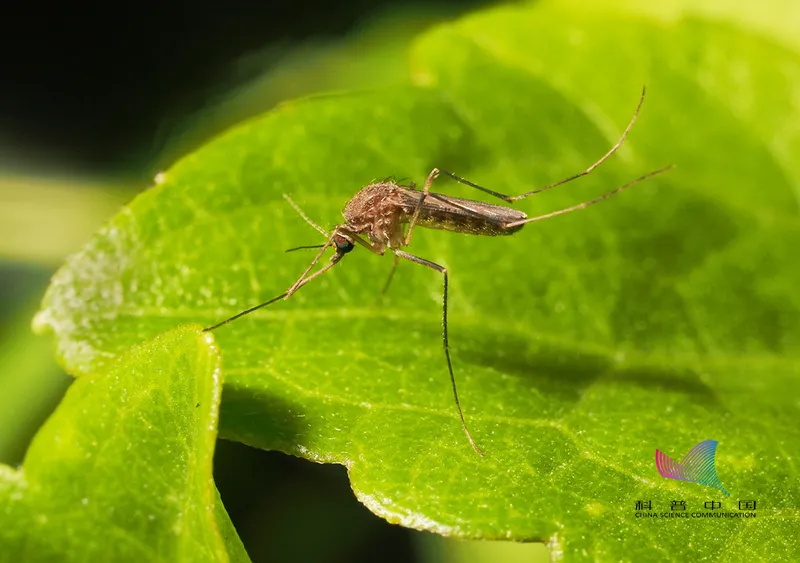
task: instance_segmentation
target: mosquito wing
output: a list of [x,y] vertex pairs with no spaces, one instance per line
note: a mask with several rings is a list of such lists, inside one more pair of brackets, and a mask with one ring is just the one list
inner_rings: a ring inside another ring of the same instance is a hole
[[[527,217],[523,212],[508,207],[435,193],[428,193],[421,206],[416,225],[428,228],[469,234],[495,236],[511,234],[521,229],[523,225],[506,229],[506,224],[522,220]],[[422,191],[401,187],[398,193],[404,213],[404,222],[408,222],[416,210]]]

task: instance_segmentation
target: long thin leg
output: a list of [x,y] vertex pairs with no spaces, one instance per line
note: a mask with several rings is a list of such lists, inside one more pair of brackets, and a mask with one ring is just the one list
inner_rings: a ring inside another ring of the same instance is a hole
[[267,301],[247,309],[218,323],[203,329],[204,332],[212,331],[241,317],[251,313],[257,310],[270,305],[288,296],[288,292],[284,292],[284,293]]
[[[323,255],[327,248],[332,245],[333,236],[331,235],[312,261],[298,279],[290,288],[287,292],[287,297],[294,293],[299,288],[309,272],[317,263]],[[319,271],[308,278],[311,279],[319,274]]]
[[549,218],[559,215],[579,210],[600,202],[624,190],[649,178],[667,171],[674,167],[672,164],[639,177],[613,190],[599,196],[591,200],[587,201],[549,213],[509,223],[503,225],[504,229],[512,228],[524,224]]
[[381,291],[380,296],[383,297],[387,292],[395,274],[399,261],[399,257],[395,254],[391,271]]
[[319,260],[324,252],[332,243],[330,238],[311,263],[292,286],[285,292],[280,295],[269,300],[249,308],[218,323],[203,329],[204,332],[211,331],[264,307],[266,307],[282,299],[287,299],[302,287],[315,278],[321,275],[339,262],[344,255],[337,252],[331,259],[329,263],[313,274],[307,277],[307,274]]
[[430,191],[430,188],[434,180],[438,177],[439,171],[438,169],[434,168],[429,174],[427,178],[414,212],[410,221],[404,242],[404,246],[408,246],[410,243],[413,230],[416,223],[423,203]]
[[[286,298],[290,297],[294,293],[313,279],[320,276],[338,263],[344,255],[338,252],[332,256],[330,261],[317,271],[306,277],[299,279],[287,292]],[[307,268],[306,273],[309,272]]]
[[447,316],[448,276],[446,268],[440,265],[400,250],[393,250],[396,256],[427,267],[440,272],[443,276],[444,281],[443,300],[443,345],[449,372],[455,402],[463,429],[472,447],[479,455],[483,456],[484,454],[478,447],[472,437],[468,429],[459,400],[456,383],[453,371],[449,348]]
[[641,97],[634,113],[629,123],[616,143],[599,159],[584,170],[561,180],[516,196],[509,196],[489,189],[481,186],[447,171],[443,170],[438,171],[465,185],[472,187],[509,203],[543,192],[572,181],[590,173],[617,151],[624,141],[637,119],[645,97],[646,87],[643,87]]
[[382,256],[385,254],[385,248],[380,248],[365,239],[359,234],[348,230],[344,226],[340,226],[336,229],[341,234],[346,234],[351,240],[375,254]]

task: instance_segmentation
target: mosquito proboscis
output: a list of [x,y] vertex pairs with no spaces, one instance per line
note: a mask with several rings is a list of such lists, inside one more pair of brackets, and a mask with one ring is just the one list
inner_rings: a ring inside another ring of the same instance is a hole
[[[394,261],[390,275],[383,289],[387,289],[401,258],[439,272],[443,277],[442,321],[443,327],[442,341],[454,399],[462,427],[472,448],[480,455],[484,455],[472,437],[466,422],[460,403],[450,354],[448,332],[448,272],[445,267],[402,250],[410,244],[413,231],[417,226],[469,234],[495,236],[512,234],[520,230],[525,224],[549,218],[591,206],[647,179],[667,171],[671,165],[647,173],[593,199],[549,213],[532,217],[513,208],[431,192],[430,187],[441,173],[461,183],[509,203],[523,199],[567,183],[590,173],[618,150],[636,121],[647,91],[643,88],[636,110],[617,142],[600,158],[583,171],[542,187],[514,196],[510,196],[488,189],[449,172],[435,168],[429,174],[421,191],[413,184],[404,187],[393,180],[386,180],[365,186],[348,202],[343,211],[345,221],[329,232],[313,222],[287,194],[283,196],[305,221],[326,238],[322,245],[303,246],[290,249],[319,248],[317,254],[299,278],[283,293],[269,300],[249,308],[205,329],[211,331],[264,307],[291,296],[302,287],[329,270],[358,244],[378,255],[384,255],[388,249],[394,254]],[[331,246],[335,250],[328,263],[312,273],[314,267]]]

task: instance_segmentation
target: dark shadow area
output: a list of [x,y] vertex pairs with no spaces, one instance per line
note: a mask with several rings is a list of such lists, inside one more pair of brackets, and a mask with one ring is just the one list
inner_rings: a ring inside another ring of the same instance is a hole
[[[226,382],[223,389],[219,425],[221,437],[239,441],[252,445],[287,451],[293,449],[293,444],[304,443],[305,437],[298,423],[304,420],[304,413],[299,405],[289,403],[261,390]],[[269,437],[269,443],[264,443],[264,436]],[[258,432],[253,432],[252,428],[257,428]]]
[[691,396],[694,402],[704,405],[709,408],[722,407],[714,390],[700,380],[699,374],[692,370],[678,367],[670,369],[653,365],[643,366],[626,367],[608,373],[608,380],[619,381],[645,388],[651,388]]
[[619,367],[607,356],[556,344],[539,342],[531,344],[526,338],[510,335],[500,336],[482,332],[475,340],[470,339],[459,346],[459,355],[470,363],[513,375],[523,379],[545,396],[552,397],[565,402],[576,402],[589,386],[600,380],[619,381],[645,388],[653,388],[690,395],[695,401],[708,406],[720,406],[713,390],[701,381],[697,373],[689,369],[677,367],[673,369],[652,365],[625,366]]
[[611,366],[611,360],[606,356],[552,343],[540,342],[531,343],[528,339],[512,334],[499,335],[488,332],[482,332],[471,335],[465,332],[461,335],[458,350],[459,356],[470,363],[523,378],[544,395],[554,397],[566,402],[573,402],[578,400],[588,386],[607,374]]
[[[665,201],[659,202],[657,210],[652,210],[643,222],[641,213],[613,214],[616,232],[620,233],[619,246],[622,256],[633,264],[651,263],[658,276],[679,276],[688,274],[711,256],[722,251],[739,237],[748,220],[721,206],[714,200],[682,190]],[[666,174],[660,181],[669,184],[672,179]],[[675,229],[676,224],[682,225],[680,230]]]
[[251,448],[239,443],[218,440],[214,464],[215,480],[225,506],[253,562],[304,562],[331,563],[408,562],[416,560],[412,542],[413,531],[390,524],[374,515],[356,499],[351,490],[345,467],[332,464],[318,464],[275,452],[267,452]]
[[[1,19],[7,24],[0,38],[0,60],[3,70],[3,87],[0,91],[0,153],[8,162],[41,160],[65,171],[134,174],[149,180],[153,171],[144,170],[160,152],[182,122],[229,91],[277,65],[293,46],[335,40],[345,36],[378,12],[429,4],[383,0],[360,0],[352,3],[323,0],[284,3],[235,0],[223,4],[208,2],[145,1],[132,4],[107,4],[80,1],[63,4],[14,3],[4,6]],[[451,14],[488,3],[484,0],[442,1],[433,4]],[[258,52],[263,56],[263,65],[244,64],[241,57]]]

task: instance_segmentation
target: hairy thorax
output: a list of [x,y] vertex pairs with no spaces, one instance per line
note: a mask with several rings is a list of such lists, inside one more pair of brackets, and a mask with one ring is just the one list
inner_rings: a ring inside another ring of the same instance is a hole
[[400,248],[403,244],[403,223],[407,223],[409,218],[409,209],[401,196],[403,188],[391,182],[382,182],[368,185],[362,189],[348,202],[343,211],[343,215],[349,229],[356,233],[366,235],[373,244],[376,250],[382,253],[387,248]]

